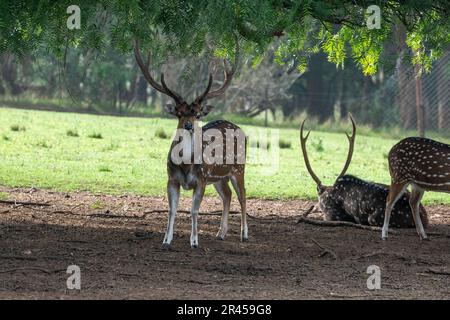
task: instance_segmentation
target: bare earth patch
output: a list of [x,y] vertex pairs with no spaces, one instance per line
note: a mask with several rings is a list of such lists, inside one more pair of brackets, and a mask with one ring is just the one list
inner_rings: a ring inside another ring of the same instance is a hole
[[[248,200],[250,242],[246,243],[239,242],[240,214],[230,215],[230,229],[226,241],[215,240],[215,235],[219,227],[221,204],[219,198],[205,198],[200,211],[207,213],[199,217],[200,249],[192,250],[189,245],[190,215],[182,212],[177,215],[173,250],[163,252],[160,248],[166,225],[167,200],[163,198],[94,195],[82,192],[69,194],[31,189],[12,189],[0,188],[0,192],[8,193],[10,200],[47,203],[47,206],[0,203],[0,299],[30,298],[71,299],[183,299],[321,299],[326,298],[349,299],[446,299],[450,298],[450,206],[430,206],[426,208],[430,218],[430,241],[420,241],[413,229],[399,230],[386,241],[381,241],[379,232],[343,227],[320,227],[296,222],[298,217],[311,206],[311,202],[299,201],[278,201]],[[81,268],[82,291],[66,290],[67,267],[73,263]],[[381,290],[369,291],[366,285],[366,268],[372,264],[381,267]],[[180,210],[189,210],[191,200],[181,199]],[[232,210],[237,211],[239,207],[234,197]],[[309,217],[320,218],[320,214],[314,213]],[[321,246],[330,251],[325,253]]]

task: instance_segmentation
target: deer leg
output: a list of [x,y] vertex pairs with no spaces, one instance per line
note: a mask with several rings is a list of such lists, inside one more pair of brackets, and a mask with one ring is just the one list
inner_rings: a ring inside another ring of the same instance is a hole
[[197,220],[200,207],[204,193],[205,189],[205,185],[201,184],[198,184],[195,189],[193,195],[192,207],[191,212],[192,225],[191,234],[190,240],[191,248],[197,248],[198,246],[198,239]]
[[228,217],[230,208],[231,198],[231,190],[228,184],[228,180],[222,180],[214,184],[214,186],[217,191],[222,199],[223,203],[223,211],[220,226],[220,228],[216,236],[218,238],[216,239],[224,240],[227,233],[228,227]]
[[180,190],[180,186],[177,182],[169,180],[167,187],[168,196],[169,202],[169,208],[168,223],[166,233],[163,242],[162,249],[169,249],[171,242],[173,238],[173,233],[175,218],[177,210],[179,198]]
[[424,190],[415,185],[413,185],[411,195],[409,200],[409,204],[410,204],[417,233],[421,239],[422,240],[426,240],[427,238],[421,219],[420,214],[420,203],[422,198],[424,194]]
[[240,175],[236,175],[231,177],[231,181],[234,188],[238,197],[241,207],[241,241],[248,241],[248,228],[246,210],[246,192],[245,188],[244,175],[242,174]]
[[382,229],[382,240],[386,240],[388,236],[388,232],[390,216],[393,208],[395,204],[401,197],[405,191],[408,184],[404,183],[402,184],[391,184],[389,192],[387,199],[384,219],[384,223]]

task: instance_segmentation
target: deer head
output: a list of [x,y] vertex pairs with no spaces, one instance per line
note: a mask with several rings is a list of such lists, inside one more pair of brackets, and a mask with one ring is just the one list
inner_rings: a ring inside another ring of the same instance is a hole
[[151,58],[151,51],[148,52],[147,59],[145,64],[140,53],[140,48],[138,40],[135,40],[134,45],[134,50],[136,61],[148,83],[155,89],[160,92],[169,96],[174,100],[174,104],[169,104],[165,106],[165,111],[175,116],[179,119],[177,128],[192,131],[196,120],[206,116],[213,108],[213,106],[204,104],[206,100],[222,95],[226,90],[230,84],[237,66],[238,52],[239,48],[237,38],[236,43],[235,63],[231,68],[227,67],[227,63],[224,59],[224,81],[221,87],[211,92],[213,81],[213,74],[209,75],[208,83],[204,92],[191,103],[187,103],[181,96],[173,90],[169,89],[165,82],[163,72],[161,75],[159,84],[152,76],[149,69]]
[[[306,118],[301,125],[300,134],[300,139],[303,156],[307,170],[311,176],[314,181],[316,182],[318,195],[319,195],[319,199],[326,197],[327,193],[334,187],[324,186],[321,181],[318,177],[314,172],[310,164],[306,148],[306,143],[310,133],[310,130],[305,137],[303,133],[304,126]],[[346,134],[349,141],[349,149],[346,161],[343,169],[337,178],[336,181],[340,179],[340,178],[344,176],[351,162],[352,157],[354,149],[354,145],[356,133],[356,126],[353,117],[350,115],[353,130],[352,135]]]

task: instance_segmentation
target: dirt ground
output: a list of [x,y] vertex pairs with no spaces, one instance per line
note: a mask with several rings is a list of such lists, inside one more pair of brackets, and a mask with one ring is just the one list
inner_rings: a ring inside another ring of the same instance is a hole
[[[16,201],[41,202],[49,205],[28,205],[0,204],[0,299],[202,299],[302,299],[450,299],[450,206],[427,206],[431,224],[428,229],[431,241],[420,241],[413,229],[398,230],[386,241],[380,240],[380,232],[346,227],[326,227],[297,223],[297,218],[313,203],[301,201],[274,201],[248,200],[250,242],[239,242],[240,216],[236,214],[230,215],[230,229],[226,241],[215,240],[215,235],[219,227],[221,204],[219,198],[206,198],[202,204],[199,220],[200,249],[192,250],[189,245],[190,215],[182,212],[177,215],[172,251],[162,251],[161,245],[166,225],[167,199],[132,196],[108,196],[83,193],[60,193],[31,189],[0,189]],[[81,291],[66,289],[67,268],[71,264],[81,268]],[[366,273],[369,265],[378,265],[381,269],[381,290],[368,290],[366,282],[370,275]],[[182,199],[180,210],[189,210],[190,199]],[[237,202],[233,202],[232,210],[239,210]],[[320,213],[314,213],[309,217],[320,218]]]

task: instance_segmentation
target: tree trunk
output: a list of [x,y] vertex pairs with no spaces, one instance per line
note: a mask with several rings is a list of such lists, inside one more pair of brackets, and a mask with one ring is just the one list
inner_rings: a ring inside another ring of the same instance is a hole
[[137,86],[136,102],[137,101],[147,106],[148,96],[147,92],[147,88],[148,84],[143,75],[140,75]]
[[1,59],[3,63],[1,70],[1,74],[5,84],[5,88],[8,93],[14,96],[20,94],[22,91],[18,82],[18,66],[16,62],[17,59],[11,54],[3,54]]
[[407,49],[406,42],[406,34],[405,27],[399,22],[396,26],[398,40],[397,55],[398,56],[396,65],[398,81],[398,104],[401,124],[404,129],[412,128],[414,119],[413,115],[414,95],[414,87],[411,79],[411,75],[407,73],[411,66],[404,59],[404,55]]
[[425,136],[425,113],[423,101],[422,86],[422,79],[420,73],[420,68],[417,64],[415,67],[415,90],[416,102],[417,124],[417,130],[418,134],[421,138]]
[[325,59],[325,55],[321,54],[318,54],[311,57],[311,59],[308,72],[305,74],[307,94],[308,98],[307,103],[308,113],[313,115],[318,116],[320,122],[323,122],[330,118],[333,114],[333,104],[330,103],[328,97],[325,93],[329,87],[329,84],[325,83],[324,80],[322,67],[324,66]]
[[438,104],[438,129],[440,130],[444,130],[446,126],[447,121],[446,120],[446,114],[444,110],[444,105],[442,101],[439,101]]
[[268,127],[268,110],[266,107],[265,111],[265,115],[264,126],[267,127]]
[[149,105],[152,107],[154,107],[156,102],[157,97],[156,90],[151,90],[150,93]]
[[446,57],[444,56],[441,61],[436,64],[434,72],[436,72],[437,91],[438,109],[437,128],[442,131],[446,130],[450,130],[450,89],[449,91],[450,83],[450,72],[446,70]]
[[[264,121],[265,127],[268,127],[268,111],[269,111],[267,107],[265,109],[265,123]],[[266,101],[270,101],[268,99],[268,90],[266,86],[264,94],[265,98]]]
[[347,87],[346,86],[345,75],[343,71],[341,71],[340,74],[340,95],[339,93],[340,99],[340,118],[343,119],[347,116],[348,110],[347,101],[347,96],[346,91]]

